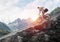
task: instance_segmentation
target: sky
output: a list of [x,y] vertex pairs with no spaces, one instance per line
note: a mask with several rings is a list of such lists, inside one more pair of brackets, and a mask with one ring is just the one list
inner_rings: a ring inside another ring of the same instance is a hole
[[38,15],[38,11],[37,7],[39,6],[43,7],[42,6],[49,9],[49,13],[50,12],[57,7],[60,7],[60,0],[0,0],[0,21],[5,22],[3,23],[8,23],[13,21],[18,18],[22,19],[26,19],[30,17],[32,18],[33,17]]

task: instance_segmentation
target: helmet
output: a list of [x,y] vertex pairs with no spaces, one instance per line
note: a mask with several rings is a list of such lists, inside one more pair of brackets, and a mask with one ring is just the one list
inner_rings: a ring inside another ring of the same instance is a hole
[[48,10],[46,7],[44,10],[45,14]]

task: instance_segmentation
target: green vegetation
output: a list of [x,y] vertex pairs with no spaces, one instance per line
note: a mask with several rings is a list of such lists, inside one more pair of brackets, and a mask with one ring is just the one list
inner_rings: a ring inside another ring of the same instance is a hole
[[0,36],[6,35],[7,34],[11,32],[11,31],[7,25],[1,22],[0,23]]
[[0,36],[1,36],[5,35],[11,32],[4,30],[0,30]]

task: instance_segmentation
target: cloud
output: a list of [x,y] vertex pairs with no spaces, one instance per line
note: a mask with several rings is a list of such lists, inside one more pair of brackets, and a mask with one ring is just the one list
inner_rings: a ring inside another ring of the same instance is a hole
[[59,3],[60,5],[60,0],[49,0],[43,1],[44,0],[40,1],[39,5],[40,3],[40,5],[49,9],[49,13],[50,12],[54,9],[59,6],[60,7]]
[[[23,17],[25,18],[24,15],[26,15],[24,12],[25,12],[25,9],[22,9],[22,7],[18,7],[17,4],[19,4],[20,1],[22,1],[22,0],[0,0],[0,21],[7,23],[14,21],[15,19],[17,19],[17,18],[23,18]],[[24,15],[22,15],[24,13]],[[22,3],[23,3],[24,1]],[[25,3],[27,2],[27,1]],[[28,4],[28,3],[27,3]],[[23,7],[24,7],[24,6]]]
[[33,17],[37,15],[38,15],[38,11],[37,6],[38,8],[38,2],[40,1],[36,0],[35,1],[28,4],[24,7],[24,11],[20,14],[22,14],[22,18],[26,19],[29,18]]
[[2,21],[8,23],[10,21],[12,21],[18,17],[19,17],[20,13],[21,13],[22,9],[17,7],[16,4],[20,1],[18,0],[0,0],[0,21]]
[[[0,0],[0,21],[3,21],[3,22],[8,23],[8,22],[14,21],[16,18],[21,18],[22,20],[23,18],[25,19],[29,17],[33,17],[33,16],[38,14],[38,9],[37,8],[38,6],[42,6],[45,7],[49,9],[49,11],[53,10],[55,8],[57,7],[60,6],[60,0],[35,0],[28,3],[27,3],[23,1],[23,2],[19,3],[21,0]],[[24,4],[22,4],[22,7],[21,6],[17,6],[17,5],[20,5],[21,3],[24,3]],[[26,3],[26,4],[25,3]],[[25,5],[24,5],[25,4]],[[23,7],[23,8],[22,8]]]
[[[38,6],[45,7],[45,8],[48,8],[50,13],[52,10],[55,9],[56,7],[58,7],[57,5],[59,5],[60,2],[60,0],[42,0],[42,1],[41,0],[36,0],[35,1],[28,4],[24,7],[24,10],[22,14],[24,14],[22,15],[23,16],[23,18],[28,18],[30,16],[30,17],[33,17],[34,15],[38,15],[38,9],[37,9]],[[27,15],[27,17],[25,15]],[[24,16],[23,15],[24,15]]]
[[30,3],[31,2],[35,1],[33,0],[20,0],[17,5],[19,7],[23,7]]

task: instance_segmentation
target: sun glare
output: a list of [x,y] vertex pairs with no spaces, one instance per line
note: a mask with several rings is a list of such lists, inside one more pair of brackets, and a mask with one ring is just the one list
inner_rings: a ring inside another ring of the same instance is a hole
[[33,21],[36,21],[38,17],[38,15],[36,15],[31,18]]

